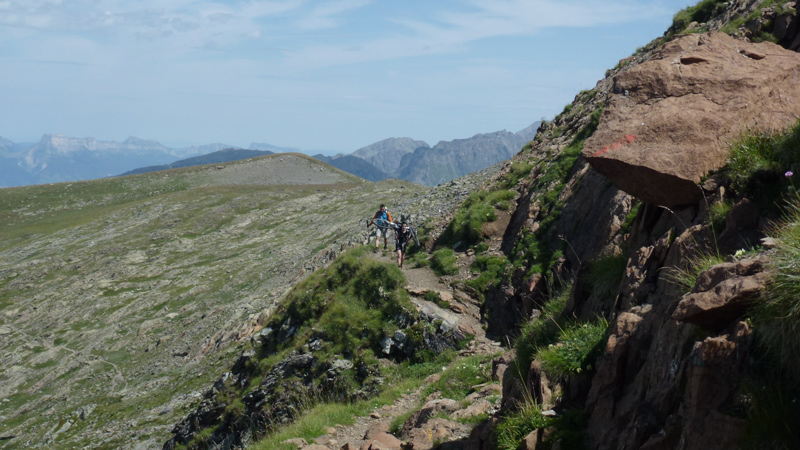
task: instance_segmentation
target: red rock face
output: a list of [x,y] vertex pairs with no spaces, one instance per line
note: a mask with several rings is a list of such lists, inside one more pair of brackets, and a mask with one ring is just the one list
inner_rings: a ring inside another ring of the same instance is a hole
[[594,168],[624,191],[649,203],[670,207],[691,204],[700,200],[702,193],[697,184],[709,171],[722,167],[727,160],[730,144],[747,131],[781,130],[795,122],[800,114],[800,54],[786,50],[775,44],[740,41],[722,33],[683,36],[667,44],[656,57],[614,78],[614,93],[610,95],[597,130],[585,143],[583,154]]

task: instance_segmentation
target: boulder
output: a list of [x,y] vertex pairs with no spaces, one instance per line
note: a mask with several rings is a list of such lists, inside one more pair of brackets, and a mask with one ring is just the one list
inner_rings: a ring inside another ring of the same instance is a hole
[[442,412],[450,414],[461,409],[461,403],[454,400],[448,399],[436,399],[428,402],[419,410],[414,413],[406,420],[401,429],[399,434],[403,437],[408,437],[413,429],[420,428],[426,425],[430,418]]
[[769,279],[769,274],[762,271],[766,262],[765,258],[761,257],[729,263],[725,263],[714,266],[699,275],[692,293],[685,295],[680,301],[672,315],[672,319],[694,324],[707,329],[717,331],[723,329],[734,320],[741,316],[762,293]]
[[388,423],[384,422],[377,422],[370,427],[365,434],[363,439],[368,441],[373,439],[376,436],[381,433],[389,433],[390,427]]
[[684,35],[666,44],[649,60],[617,75],[597,129],[584,145],[583,155],[595,169],[624,191],[648,203],[671,207],[697,203],[703,196],[698,183],[707,173],[724,165],[728,157],[730,144],[747,131],[763,131],[782,130],[795,122],[800,114],[800,55],[771,43],[752,43],[735,39],[723,33]]
[[311,444],[303,448],[303,450],[330,450],[330,448],[324,445],[318,444]]
[[294,439],[289,439],[281,442],[282,445],[290,445],[295,447],[298,449],[302,449],[308,446],[308,444],[306,440],[302,438],[292,438]]
[[402,442],[393,435],[386,433],[379,433],[373,437],[373,438],[362,445],[360,450],[400,450],[401,448]]
[[536,450],[537,446],[541,443],[541,435],[543,434],[540,429],[535,429],[523,438],[523,445],[522,447],[526,450]]
[[450,441],[468,437],[472,427],[445,419],[438,418],[429,421],[424,426],[412,429],[409,434],[409,438],[406,444],[405,448],[411,450],[428,450],[439,444]]

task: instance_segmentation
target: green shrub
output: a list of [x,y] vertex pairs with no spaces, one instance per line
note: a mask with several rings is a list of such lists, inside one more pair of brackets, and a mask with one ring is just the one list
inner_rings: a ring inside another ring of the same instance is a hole
[[443,300],[438,292],[429,290],[425,294],[425,298],[426,300],[435,304],[443,309],[449,309],[450,305],[449,303]]
[[424,392],[423,397],[426,397],[434,392],[441,391],[443,396],[453,400],[460,401],[474,391],[474,386],[480,385],[489,381],[491,369],[491,355],[474,355],[457,362],[449,367],[445,371],[441,373],[441,378],[427,387]]
[[487,222],[491,222],[497,219],[495,209],[506,210],[511,208],[510,200],[514,198],[516,194],[508,190],[499,190],[491,191],[481,190],[472,193],[467,198],[458,208],[453,218],[445,229],[439,241],[444,244],[452,246],[460,242],[465,245],[470,245],[480,241],[483,237],[482,230],[482,225]]
[[726,219],[732,208],[732,202],[728,200],[724,200],[713,204],[709,206],[709,220],[716,234],[724,230],[726,223]]
[[447,245],[454,245],[460,242],[468,245],[480,240],[482,236],[482,224],[486,222],[494,221],[496,217],[493,207],[485,201],[487,195],[487,191],[476,191],[469,195],[465,201],[459,206],[453,218],[445,229],[439,241]]
[[517,450],[521,447],[523,439],[531,432],[537,429],[546,428],[549,424],[550,420],[541,414],[541,410],[538,405],[531,402],[525,404],[517,411],[510,414],[491,431],[497,444],[497,450]]
[[433,271],[439,276],[448,275],[454,275],[458,273],[458,268],[455,266],[456,258],[453,250],[448,248],[443,248],[435,251],[433,254],[430,261],[430,265]]
[[466,284],[475,289],[481,298],[485,298],[485,295],[489,288],[497,284],[502,279],[506,265],[508,264],[507,258],[503,256],[482,255],[478,255],[472,265],[472,269],[479,272],[479,276],[474,279],[467,280]]
[[491,205],[495,208],[500,210],[507,211],[511,208],[510,200],[514,198],[516,194],[514,192],[507,190],[501,190],[499,191],[494,191],[490,193],[486,196],[486,202]]
[[525,161],[515,161],[510,164],[509,172],[505,175],[500,183],[500,187],[503,189],[510,189],[517,185],[518,181],[529,175],[534,166],[532,163]]
[[484,242],[482,242],[474,246],[474,250],[476,254],[479,254],[485,252],[489,249],[488,245]]
[[[325,334],[329,352],[352,356],[361,349],[369,348],[379,352],[378,343],[382,335],[397,327],[395,320],[401,316],[413,316],[415,310],[404,288],[405,280],[401,271],[393,264],[382,263],[363,257],[370,249],[366,246],[345,253],[326,269],[315,272],[291,291],[268,326],[276,330],[280,329],[287,319],[295,326],[299,327],[298,335],[309,333],[312,327]],[[279,348],[266,348],[261,351],[263,356],[280,349],[289,349],[297,345],[292,339],[280,344]]]
[[560,294],[543,305],[541,313],[537,319],[525,322],[520,329],[519,335],[515,341],[516,355],[516,365],[520,373],[527,371],[538,350],[546,347],[557,342],[560,331],[568,321],[562,314],[569,298],[570,288],[565,288]]
[[581,409],[570,409],[565,411],[550,421],[551,432],[547,437],[547,441],[552,442],[560,442],[560,448],[563,450],[583,450],[585,432],[588,425],[588,419],[586,413]]
[[781,200],[787,193],[795,191],[791,178],[783,176],[788,171],[798,172],[800,168],[800,154],[797,150],[800,146],[800,120],[783,133],[772,133],[748,134],[743,137],[731,147],[729,160],[722,172],[737,193],[752,198],[764,208],[772,209],[781,204]]
[[412,266],[416,268],[425,267],[429,267],[428,254],[424,251],[420,250],[417,246],[410,247],[417,250],[409,251],[407,254],[406,259]]
[[574,324],[562,330],[559,334],[559,344],[552,344],[538,352],[536,357],[542,361],[542,368],[550,380],[563,381],[572,376],[593,370],[593,364],[604,348],[607,336],[608,322],[602,318],[593,323]]
[[772,233],[778,244],[770,258],[773,280],[769,286],[764,299],[755,313],[759,341],[776,359],[780,367],[784,368],[794,386],[800,386],[800,197],[796,197],[788,206],[786,220],[779,226],[774,227]]
[[685,30],[691,22],[705,23],[722,10],[725,6],[725,0],[702,0],[697,4],[680,11],[674,16],[672,24],[668,30],[667,34],[676,34]]
[[641,204],[642,203],[637,201],[631,208],[627,215],[626,213],[625,219],[622,224],[619,231],[620,234],[627,234],[631,232],[633,224],[638,214]]

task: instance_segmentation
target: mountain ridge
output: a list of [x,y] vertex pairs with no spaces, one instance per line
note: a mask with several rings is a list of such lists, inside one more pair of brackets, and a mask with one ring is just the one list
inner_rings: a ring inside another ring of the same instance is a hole
[[[223,158],[213,155],[206,159],[195,157],[237,147],[220,143],[171,149],[157,141],[130,136],[122,142],[100,140],[93,138],[75,138],[57,134],[45,134],[38,142],[30,145],[14,143],[0,136],[0,158],[4,159],[0,173],[0,187],[6,187],[57,182],[74,181],[180,167],[190,164],[214,163],[236,154],[228,152]],[[447,159],[447,177],[425,175],[431,168],[421,163],[416,164],[413,175],[408,169],[404,174],[400,166],[405,156],[420,148],[430,148],[427,143],[409,138],[388,138],[358,149],[351,154],[339,154],[332,156],[317,155],[320,159],[371,181],[403,177],[427,184],[437,184],[487,167],[508,157],[505,142],[499,142],[485,147],[483,151],[498,155],[481,158],[482,164],[464,165],[456,160],[461,157],[453,151]],[[280,147],[263,143],[251,143],[249,150],[262,150],[280,153],[298,151],[293,148]],[[536,123],[518,132],[520,147],[535,134]],[[251,157],[245,152],[239,152],[242,158]]]

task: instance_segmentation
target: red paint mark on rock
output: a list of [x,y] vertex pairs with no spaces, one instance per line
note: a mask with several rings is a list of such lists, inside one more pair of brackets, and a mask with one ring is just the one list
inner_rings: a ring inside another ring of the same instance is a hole
[[594,157],[598,157],[603,155],[607,153],[611,150],[616,150],[624,146],[634,142],[637,139],[636,135],[629,134],[607,146],[602,147],[602,148],[591,155]]

